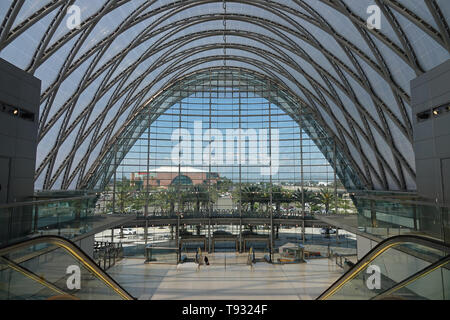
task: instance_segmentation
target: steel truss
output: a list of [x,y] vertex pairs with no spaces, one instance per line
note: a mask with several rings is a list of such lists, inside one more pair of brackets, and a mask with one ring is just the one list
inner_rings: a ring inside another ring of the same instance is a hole
[[[320,0],[321,4],[336,12],[336,17],[344,15],[360,35],[367,48],[359,48],[357,42],[342,35],[324,16],[305,1],[227,0],[229,4],[253,6],[256,10],[250,14],[235,13],[230,10],[202,14],[201,7],[207,4],[222,3],[222,0],[185,0],[161,4],[158,0],[147,1],[133,10],[106,36],[85,50],[89,36],[108,14],[126,5],[131,0],[107,0],[101,8],[83,21],[79,29],[69,30],[58,39],[53,39],[64,18],[68,7],[77,1],[52,0],[19,23],[14,23],[26,1],[14,0],[0,26],[0,51],[10,46],[32,27],[51,13],[56,13],[35,48],[26,70],[33,74],[48,62],[49,58],[60,53],[64,45],[75,40],[55,80],[42,90],[39,142],[50,135],[55,137],[53,146],[38,163],[35,179],[43,178],[42,189],[83,187],[88,186],[118,139],[138,118],[145,108],[149,108],[155,99],[188,75],[219,66],[225,60],[231,70],[237,66],[246,72],[265,77],[296,99],[287,113],[299,120],[299,108],[307,108],[325,136],[331,137],[363,186],[368,189],[407,190],[416,187],[407,181],[415,180],[415,169],[410,154],[405,154],[399,144],[412,145],[412,130],[409,92],[396,79],[383,51],[374,39],[378,40],[418,76],[426,71],[402,24],[395,14],[401,15],[448,52],[450,48],[450,30],[443,10],[435,0],[424,0],[438,29],[434,27],[418,14],[395,0],[376,0],[386,21],[390,24],[398,41],[393,40],[382,30],[368,29],[364,18],[353,12],[345,0]],[[85,63],[87,67],[72,95],[59,106],[55,101],[61,87]],[[149,22],[142,31],[133,35],[132,41],[106,60],[116,38],[142,22]],[[389,102],[374,87],[374,77],[367,74],[367,67],[391,89],[396,104]],[[148,48],[135,62],[123,67],[128,54],[143,44]],[[99,79],[101,80],[93,95],[76,117],[72,116],[80,107],[84,94]],[[325,46],[320,34],[307,25],[313,26],[333,39],[339,48]],[[93,110],[100,100],[108,95],[108,100],[103,110],[93,119]],[[202,28],[202,25],[221,20],[227,23],[225,29]],[[370,104],[361,100],[358,94],[361,90],[370,98]],[[323,60],[305,47],[303,42],[322,54]],[[61,148],[66,143],[71,144],[68,152],[61,155]],[[107,116],[119,102],[112,119],[107,120]],[[356,109],[356,113],[349,111],[348,102]],[[81,149],[84,155],[74,162]],[[216,40],[219,36],[224,38],[225,44]],[[393,125],[401,136],[395,137]],[[233,28],[233,23],[239,24],[243,28]],[[324,58],[332,70],[322,63]],[[77,130],[73,141],[68,139]],[[255,26],[250,31],[245,25]],[[258,46],[247,44],[247,39]],[[337,51],[345,53],[344,58]]]

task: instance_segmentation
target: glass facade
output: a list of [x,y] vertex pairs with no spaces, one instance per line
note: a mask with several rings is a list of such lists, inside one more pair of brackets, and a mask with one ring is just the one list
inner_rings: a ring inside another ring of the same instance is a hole
[[196,1],[98,1],[76,0],[72,2],[50,1],[5,1],[0,2],[0,20],[3,26],[0,41],[0,57],[36,76],[42,81],[39,140],[37,158],[36,189],[82,189],[112,147],[116,137],[135,116],[138,109],[147,104],[173,81],[195,72],[223,65],[261,73],[290,89],[301,102],[311,108],[313,117],[321,121],[323,129],[338,142],[365,188],[381,190],[415,190],[415,166],[412,145],[412,120],[409,81],[450,58],[444,19],[449,10],[449,3],[443,0],[427,6],[423,0],[384,2],[380,11],[380,28],[368,28],[366,22],[372,18],[368,11],[374,3],[370,0],[333,2],[316,0],[256,2]]
[[99,201],[104,212],[137,212],[168,216],[179,212],[185,215],[202,212],[206,214],[251,214],[268,217],[272,203],[276,215],[298,214],[304,210],[307,214],[317,213],[345,212],[352,207],[346,188],[353,189],[360,184],[339,148],[311,116],[307,108],[298,113],[302,116],[297,118],[293,110],[301,108],[289,93],[267,79],[237,70],[233,71],[218,69],[195,74],[174,85],[162,98],[151,103],[160,106],[159,113],[152,112],[157,108],[147,106],[116,140],[115,147],[91,178],[90,187],[101,190],[106,189]]
[[51,199],[0,205],[0,247],[29,237],[43,235],[56,235],[71,239],[86,233],[93,229],[95,212],[98,198],[95,194],[76,197],[69,197],[58,199],[53,198]]
[[[251,252],[247,260],[252,269],[257,251],[259,261],[289,263],[288,251],[318,257],[340,259],[340,268],[354,268],[325,291],[331,299],[448,299],[450,223],[448,204],[429,203],[415,194],[422,188],[418,154],[431,152],[432,146],[412,149],[419,140],[412,130],[418,99],[410,83],[450,60],[450,0],[273,0],[269,1],[141,0],[0,0],[0,59],[5,68],[1,96],[3,112],[38,121],[36,142],[19,148],[24,153],[37,148],[35,169],[10,184],[11,170],[22,171],[18,161],[0,152],[9,167],[1,172],[1,184],[7,185],[6,200],[13,199],[8,192],[23,184],[34,185],[36,199],[28,202],[0,204],[0,280],[9,288],[0,298],[52,298],[62,280],[52,270],[62,273],[67,262],[85,269],[78,298],[131,298],[98,270],[96,263],[110,269],[122,257],[146,258],[145,263],[199,262],[196,252]],[[40,80],[39,111],[25,111],[26,89],[15,95],[5,79],[14,74],[3,59]],[[60,238],[94,242],[92,263]],[[384,286],[375,290],[366,285],[372,262],[379,266]],[[353,233],[342,231],[347,241],[348,256],[330,248],[332,232],[338,250],[344,249],[338,230],[347,228]],[[441,101],[438,106],[428,106],[428,117],[448,109],[448,101]],[[354,264],[348,257],[365,256]],[[10,253],[26,243],[23,252]],[[439,165],[447,171],[448,161]],[[435,97],[422,99],[431,104]]]
[[450,237],[449,208],[438,206],[428,202],[421,201],[415,197],[408,196],[408,199],[393,195],[389,196],[384,195],[367,193],[366,195],[358,195],[354,197],[356,206],[358,210],[358,225],[360,230],[380,238],[386,238],[397,235],[406,234],[414,234],[427,236],[449,243]]

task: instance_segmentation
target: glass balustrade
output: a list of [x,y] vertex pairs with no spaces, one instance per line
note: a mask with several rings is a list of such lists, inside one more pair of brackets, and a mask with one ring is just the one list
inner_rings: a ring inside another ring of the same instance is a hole
[[64,238],[43,236],[19,243],[0,250],[0,300],[6,300],[27,299],[31,300],[54,299],[109,300],[133,298],[125,291],[108,275],[99,268],[92,259],[85,254],[74,244]]

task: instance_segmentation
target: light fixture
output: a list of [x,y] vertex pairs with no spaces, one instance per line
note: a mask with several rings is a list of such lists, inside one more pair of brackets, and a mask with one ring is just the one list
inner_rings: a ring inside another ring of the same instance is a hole
[[13,111],[13,115],[18,115],[19,114],[19,110],[18,109],[14,109]]
[[439,113],[438,109],[434,109],[433,112],[434,115],[438,115]]

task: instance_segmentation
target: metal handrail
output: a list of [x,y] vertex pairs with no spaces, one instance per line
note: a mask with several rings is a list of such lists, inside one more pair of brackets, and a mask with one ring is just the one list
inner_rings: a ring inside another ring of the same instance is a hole
[[19,202],[8,203],[4,204],[0,204],[0,209],[19,207],[37,205],[66,201],[92,199],[98,197],[95,195],[88,195],[86,196],[82,196],[66,198],[59,198],[40,200],[27,201]]
[[64,296],[68,296],[73,299],[76,299],[76,297],[72,295],[65,292],[56,286],[51,283],[50,283],[41,277],[38,276],[34,273],[14,262],[4,257],[0,256],[0,260],[4,263],[10,268],[22,274],[28,278],[55,292],[59,295]]
[[317,300],[324,300],[328,298],[338,291],[341,287],[358,275],[361,271],[380,255],[390,248],[405,243],[412,243],[429,247],[433,249],[440,250],[446,253],[450,252],[450,246],[449,246],[443,242],[430,238],[413,235],[399,235],[384,240],[379,243],[360,260],[347,272],[336,281],[317,298]]
[[132,296],[125,290],[112,278],[106,273],[95,263],[93,259],[86,255],[79,247],[69,240],[58,236],[40,236],[35,238],[23,241],[0,249],[0,257],[21,249],[26,248],[32,245],[45,244],[52,244],[67,251],[71,255],[78,261],[79,261],[100,280],[108,286],[125,300],[134,300],[134,297]]
[[441,259],[425,268],[409,277],[399,283],[393,287],[380,294],[373,298],[375,300],[379,300],[384,298],[396,292],[406,286],[412,283],[425,276],[438,269],[443,267],[450,262],[450,255],[448,255]]

